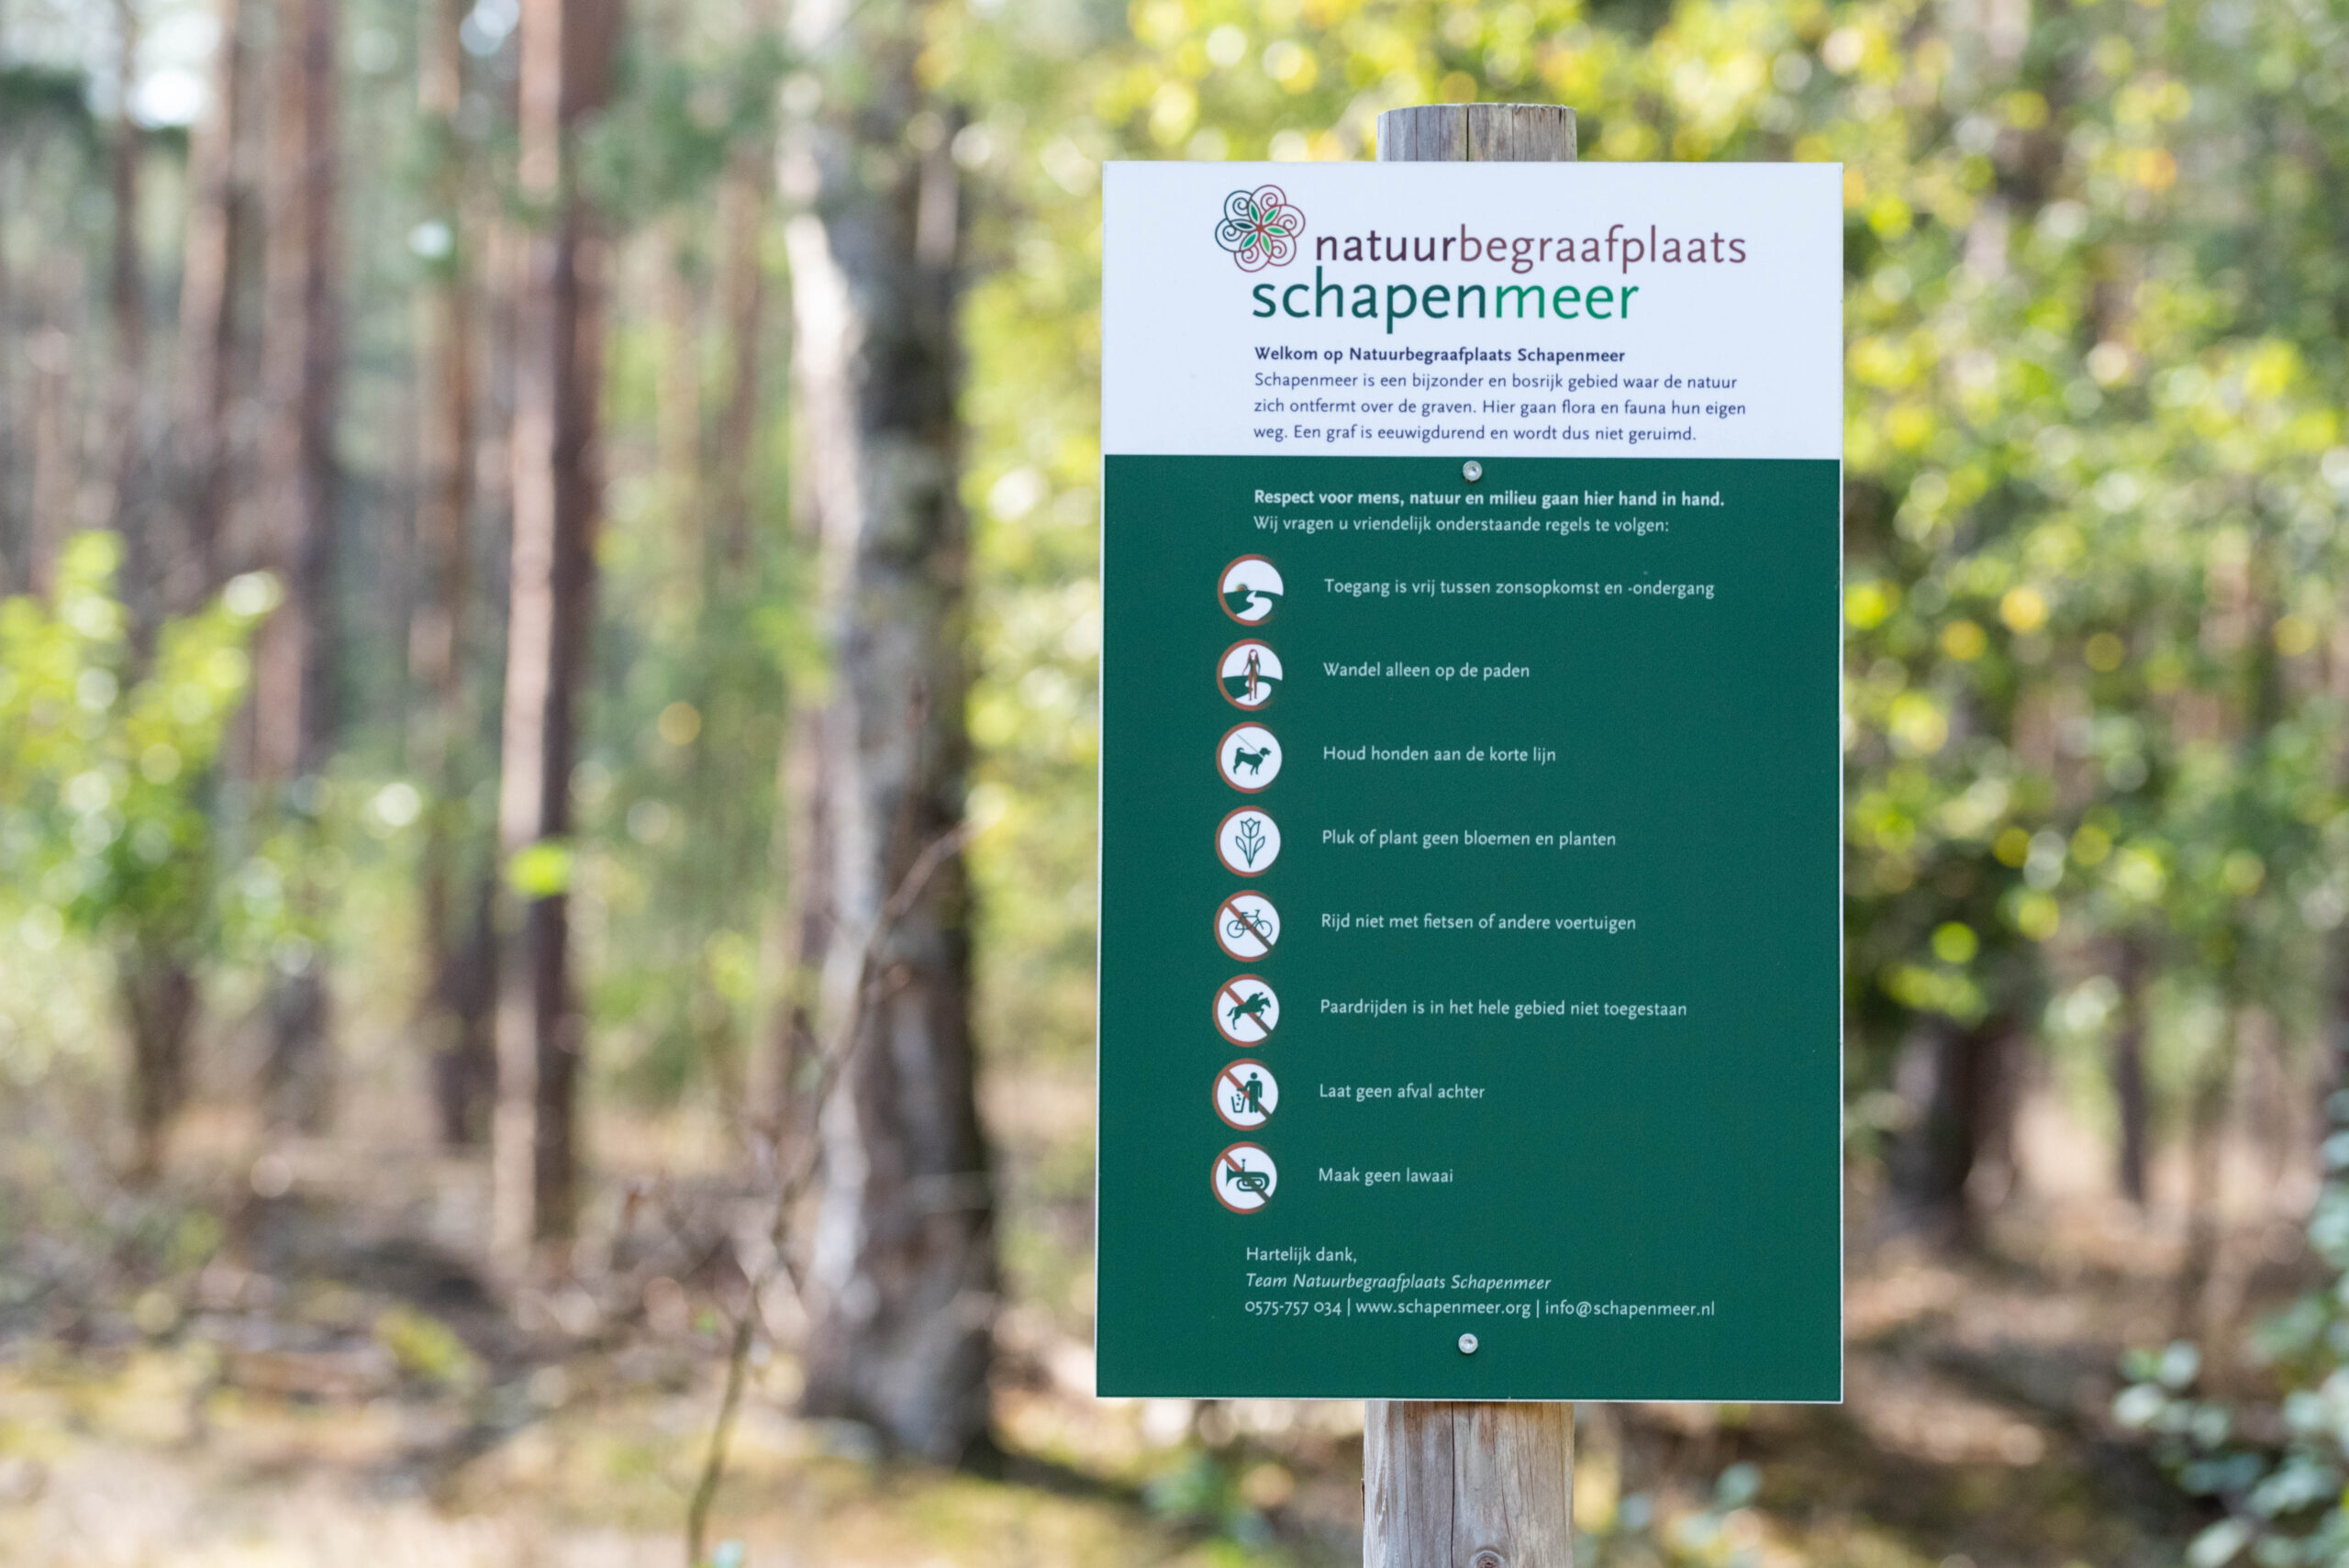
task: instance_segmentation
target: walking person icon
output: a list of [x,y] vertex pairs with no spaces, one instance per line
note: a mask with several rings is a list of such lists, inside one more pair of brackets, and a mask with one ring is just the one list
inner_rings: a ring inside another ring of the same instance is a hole
[[1251,638],[1230,645],[1218,662],[1218,688],[1226,700],[1243,710],[1257,711],[1270,706],[1285,676],[1281,660],[1269,644]]

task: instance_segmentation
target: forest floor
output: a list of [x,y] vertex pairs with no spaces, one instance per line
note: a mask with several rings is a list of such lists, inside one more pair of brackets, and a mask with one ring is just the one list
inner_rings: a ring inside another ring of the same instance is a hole
[[[0,1562],[28,1568],[140,1568],[680,1564],[685,1505],[702,1460],[722,1373],[719,1324],[674,1285],[622,1317],[555,1297],[525,1328],[495,1304],[458,1242],[478,1211],[478,1170],[467,1162],[318,1149],[262,1173],[270,1196],[217,1209],[193,1190],[170,1206],[117,1200],[111,1254],[72,1254],[30,1226],[0,1252]],[[2170,1338],[2179,1236],[2107,1200],[2010,1202],[1993,1237],[1964,1255],[1893,1243],[1854,1249],[1847,1288],[1847,1401],[1840,1407],[1585,1407],[1575,1505],[1590,1565],[1675,1562],[1871,1568],[2153,1568],[2174,1562],[2199,1521],[2108,1415],[2122,1351]],[[880,1460],[864,1432],[791,1418],[797,1372],[785,1356],[756,1367],[711,1539],[752,1568],[1344,1562],[1359,1554],[1360,1407],[1348,1404],[1114,1402],[1090,1396],[1087,1348],[1052,1313],[1008,1314],[996,1409],[1002,1459],[985,1473],[948,1473]],[[2272,1298],[2301,1269],[2288,1223],[2253,1218],[2234,1237],[2243,1295]],[[213,1260],[178,1273],[123,1262],[185,1244]]]

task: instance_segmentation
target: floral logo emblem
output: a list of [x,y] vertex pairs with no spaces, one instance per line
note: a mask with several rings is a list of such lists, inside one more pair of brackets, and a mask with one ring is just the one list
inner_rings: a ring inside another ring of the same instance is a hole
[[1216,231],[1216,243],[1230,254],[1242,272],[1254,272],[1270,265],[1285,265],[1296,256],[1297,237],[1306,229],[1305,217],[1278,186],[1268,184],[1251,191],[1235,191],[1226,198]]

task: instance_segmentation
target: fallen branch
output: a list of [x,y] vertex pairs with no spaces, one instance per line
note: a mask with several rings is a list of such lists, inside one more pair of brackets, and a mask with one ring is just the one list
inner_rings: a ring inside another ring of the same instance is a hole
[[[722,1479],[761,1318],[761,1298],[780,1275],[797,1295],[805,1295],[805,1284],[793,1262],[788,1244],[793,1216],[821,1168],[820,1142],[811,1138],[796,1167],[780,1176],[768,1232],[767,1256],[748,1280],[748,1299],[733,1326],[725,1385],[705,1459],[688,1506],[685,1534],[687,1568],[705,1568],[708,1518]],[[856,986],[830,1044],[819,1053],[810,1124],[818,1123],[868,1032],[867,1024],[885,987],[880,963],[885,945],[941,867],[966,845],[974,829],[967,821],[933,840],[917,857],[876,916],[862,947]],[[780,1127],[768,1132],[772,1162],[781,1170]]]

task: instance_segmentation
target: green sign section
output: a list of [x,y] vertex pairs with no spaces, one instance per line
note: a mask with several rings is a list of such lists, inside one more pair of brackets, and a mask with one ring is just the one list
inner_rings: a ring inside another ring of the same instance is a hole
[[1107,466],[1097,1386],[1104,1395],[1434,1398],[1829,1400],[1840,1397],[1839,467],[1830,461],[1488,460],[1473,484],[1457,458],[1109,456]]

